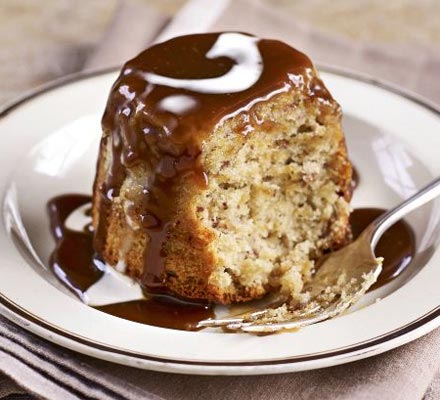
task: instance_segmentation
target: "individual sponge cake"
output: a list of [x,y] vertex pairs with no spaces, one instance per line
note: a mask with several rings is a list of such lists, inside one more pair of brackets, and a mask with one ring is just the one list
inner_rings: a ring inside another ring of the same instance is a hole
[[258,298],[269,292],[279,291],[289,296],[296,296],[313,272],[315,261],[325,253],[344,245],[350,237],[349,210],[351,171],[341,126],[341,111],[319,78],[310,60],[303,54],[279,41],[260,39],[242,33],[227,32],[183,36],[153,46],[126,64],[111,91],[102,123],[103,129],[93,196],[93,222],[95,230],[95,251],[104,261],[140,281],[148,291],[171,293],[178,296],[226,304]]

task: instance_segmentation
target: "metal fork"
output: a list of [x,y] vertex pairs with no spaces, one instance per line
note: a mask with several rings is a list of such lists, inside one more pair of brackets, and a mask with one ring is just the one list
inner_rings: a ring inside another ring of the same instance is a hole
[[331,253],[323,262],[309,283],[305,285],[301,296],[304,300],[295,304],[286,301],[281,306],[279,301],[271,304],[262,309],[239,316],[229,318],[204,320],[198,323],[198,328],[213,327],[222,327],[227,330],[238,331],[261,334],[272,333],[282,330],[292,330],[317,323],[339,315],[361,298],[376,281],[382,269],[382,259],[374,256],[374,250],[379,240],[385,231],[395,223],[409,213],[440,195],[440,176],[430,183],[421,190],[396,207],[386,212],[373,221],[361,234],[355,241],[338,251]]

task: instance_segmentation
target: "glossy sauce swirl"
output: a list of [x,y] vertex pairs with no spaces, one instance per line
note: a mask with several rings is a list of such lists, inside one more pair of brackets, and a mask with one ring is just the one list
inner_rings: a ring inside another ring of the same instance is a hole
[[100,195],[95,197],[98,218],[94,246],[98,254],[102,254],[112,200],[118,195],[129,170],[141,167],[148,177],[135,200],[137,207],[133,218],[150,239],[144,257],[146,275],[142,281],[147,288],[153,289],[162,287],[162,248],[173,217],[177,184],[181,178],[192,179],[202,188],[206,187],[208,177],[198,161],[203,140],[215,126],[232,117],[239,116],[242,122],[239,134],[248,134],[257,125],[263,123],[252,115],[252,107],[257,103],[267,101],[276,95],[293,89],[305,92],[310,100],[317,102],[322,113],[335,111],[336,105],[321,81],[316,76],[311,61],[303,54],[281,42],[272,40],[262,40],[242,33],[229,32],[183,36],[151,47],[125,65],[119,77],[112,88],[102,122],[104,133],[101,145],[101,154],[110,151],[108,172],[96,189]]

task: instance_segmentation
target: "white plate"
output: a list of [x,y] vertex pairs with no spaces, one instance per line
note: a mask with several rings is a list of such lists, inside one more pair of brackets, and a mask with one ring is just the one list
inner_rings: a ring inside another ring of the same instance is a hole
[[[0,176],[1,191],[5,194],[3,228],[0,233],[0,249],[2,256],[0,267],[0,301],[2,313],[21,326],[49,340],[82,353],[123,364],[162,371],[199,374],[260,374],[288,372],[330,366],[374,355],[411,341],[440,325],[440,267],[440,252],[433,248],[440,222],[438,204],[432,203],[414,213],[408,220],[416,233],[418,250],[416,260],[400,278],[365,297],[356,309],[338,318],[305,328],[297,332],[260,337],[243,334],[228,334],[209,331],[191,332],[172,330],[143,325],[114,317],[85,306],[58,283],[46,269],[47,260],[54,244],[49,232],[46,205],[47,200],[55,195],[70,192],[90,193],[100,134],[100,119],[110,87],[116,76],[114,71],[69,79],[33,94],[3,111],[0,122],[1,157]],[[328,70],[322,74],[325,82],[344,110],[344,123],[350,155],[362,179],[353,199],[354,207],[391,207],[440,173],[440,112],[433,107],[382,84],[339,72]]]

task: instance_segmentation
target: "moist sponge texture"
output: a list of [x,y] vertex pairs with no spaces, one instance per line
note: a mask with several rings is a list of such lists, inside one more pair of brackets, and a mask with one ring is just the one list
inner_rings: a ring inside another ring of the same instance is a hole
[[[202,188],[190,174],[179,177],[173,199],[175,203],[172,221],[168,223],[166,237],[160,252],[160,261],[163,265],[161,282],[170,292],[186,298],[201,299],[224,304],[258,298],[269,292],[282,292],[285,296],[295,297],[314,271],[316,261],[325,253],[343,246],[351,238],[348,220],[352,166],[348,159],[341,124],[341,113],[338,104],[331,99],[325,106],[302,91],[292,89],[267,101],[256,104],[249,110],[226,120],[204,136],[198,161],[208,183]],[[144,253],[153,240],[143,228],[139,217],[145,183],[152,173],[147,161],[127,170],[126,177],[119,193],[106,213],[98,213],[99,194],[97,189],[108,174],[111,160],[111,138],[108,134],[108,140],[101,147],[95,184],[93,217],[95,228],[103,218],[107,227],[101,251],[101,257],[134,278],[143,279],[146,269]]]

